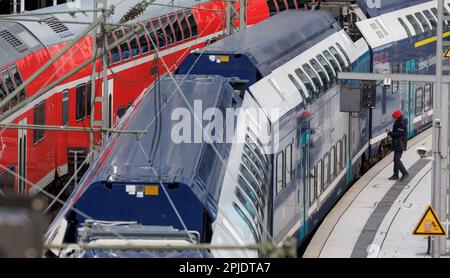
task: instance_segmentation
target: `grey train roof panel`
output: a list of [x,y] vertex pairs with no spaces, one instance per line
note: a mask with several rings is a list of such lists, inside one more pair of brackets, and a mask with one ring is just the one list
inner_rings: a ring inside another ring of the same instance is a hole
[[[357,3],[366,14],[366,15],[370,17],[374,17],[394,11],[423,3],[430,2],[430,0],[357,0]],[[375,5],[379,2],[379,6]]]
[[[159,173],[162,182],[178,182],[194,187],[193,191],[199,199],[214,212],[219,198],[221,181],[217,172],[223,168],[221,164],[215,167],[209,157],[208,162],[208,167],[204,167],[202,163],[208,155],[212,156],[208,144],[201,143],[189,144],[185,143],[175,144],[172,139],[172,131],[175,125],[180,122],[171,120],[173,111],[190,111],[184,99],[176,89],[176,84],[166,75],[158,86],[154,86],[142,96],[142,100],[127,119],[126,130],[147,130],[148,132],[140,138],[138,143],[135,135],[115,135],[110,143],[117,139],[121,142],[116,146],[96,176],[98,181],[112,180],[124,182],[158,182],[154,169]],[[227,107],[231,106],[231,97],[234,91],[230,84],[222,76],[193,76],[175,75],[176,82],[181,84],[180,89],[184,94],[190,106],[194,107],[194,100],[201,100],[203,112],[208,108]],[[156,112],[160,111],[156,90],[159,86],[163,106],[159,118],[155,118]],[[227,143],[218,148],[222,150],[221,157],[226,161],[227,153]],[[196,187],[196,182],[200,177],[205,183]],[[192,127],[194,127],[194,118],[190,112]],[[187,137],[194,143],[193,133]],[[226,103],[226,99],[230,99],[230,103]],[[214,182],[207,182],[214,178]]]
[[263,76],[270,74],[275,69],[300,54],[331,34],[339,31],[341,28],[331,13],[327,11],[285,11],[245,30],[238,32],[211,45],[206,49],[205,54],[216,54],[227,53],[248,55]]

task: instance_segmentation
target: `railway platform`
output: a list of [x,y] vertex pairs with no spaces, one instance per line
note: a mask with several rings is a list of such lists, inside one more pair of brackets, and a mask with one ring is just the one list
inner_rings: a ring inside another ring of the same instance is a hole
[[[431,129],[408,141],[408,149],[404,154],[402,159],[411,176],[405,181],[391,181],[387,179],[392,175],[393,161],[393,154],[391,153],[371,169],[355,183],[341,199],[327,216],[314,235],[303,256],[305,258],[410,258],[419,257],[423,258],[430,257],[428,253],[428,237],[413,235],[413,231],[431,201],[431,169],[432,163],[429,158],[421,158],[416,151],[419,146],[423,146],[431,151],[432,141]],[[444,225],[445,230],[448,231],[448,227]],[[450,246],[450,239],[446,245]]]

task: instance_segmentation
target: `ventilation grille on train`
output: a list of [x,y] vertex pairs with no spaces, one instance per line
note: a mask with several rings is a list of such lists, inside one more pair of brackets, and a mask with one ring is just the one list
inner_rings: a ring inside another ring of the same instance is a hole
[[52,16],[49,17],[44,19],[50,21],[56,21],[54,22],[45,22],[52,30],[62,38],[65,38],[74,35],[65,24],[61,23],[56,17]]
[[7,30],[3,30],[1,31],[0,32],[0,37],[1,37],[17,50],[19,52],[23,52],[27,50],[28,48],[24,43],[17,38],[17,37]]

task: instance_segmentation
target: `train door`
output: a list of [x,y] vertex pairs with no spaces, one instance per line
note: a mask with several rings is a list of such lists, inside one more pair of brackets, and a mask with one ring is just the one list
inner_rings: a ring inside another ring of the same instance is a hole
[[[24,196],[26,193],[26,172],[27,160],[26,162],[27,154],[27,130],[25,129],[18,129],[18,156],[17,165],[18,173],[18,186],[17,191],[19,195],[20,196]],[[19,122],[20,125],[27,125],[27,120],[26,118]]]
[[301,183],[299,188],[298,197],[300,213],[300,225],[299,234],[300,240],[304,239],[307,234],[308,230],[308,214],[307,216],[308,206],[309,186],[309,171],[310,173],[309,164],[309,149],[310,133],[309,129],[302,129],[300,144],[301,166]]

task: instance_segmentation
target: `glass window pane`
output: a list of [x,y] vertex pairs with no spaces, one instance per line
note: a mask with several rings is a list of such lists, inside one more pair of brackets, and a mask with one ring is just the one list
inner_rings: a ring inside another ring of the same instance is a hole
[[87,116],[91,116],[92,100],[91,101],[92,93],[92,87],[91,82],[88,82],[86,88],[86,95],[87,93],[86,101],[86,112]]
[[172,27],[169,21],[166,17],[161,17],[160,19],[163,27],[167,36],[168,44],[169,45],[173,44],[175,41],[175,37],[173,32]]
[[177,15],[180,21],[182,28],[185,40],[186,39],[188,39],[192,37],[188,22],[185,15],[183,11],[181,11],[177,13]]
[[284,0],[277,0],[278,8],[279,6],[279,11],[283,11],[286,10],[286,6]]
[[[120,44],[120,48],[122,53],[122,58],[124,61],[130,59],[131,55],[131,52],[129,48],[128,43],[126,40],[124,43]],[[117,40],[121,40],[125,36],[122,29],[119,29],[114,32]]]
[[416,91],[415,97],[416,101],[415,111],[415,115],[418,116],[422,114],[423,102],[423,88],[418,88]]
[[336,153],[337,159],[337,167],[339,173],[343,168],[342,159],[343,154],[342,149],[342,142],[339,140],[337,144],[337,151],[336,149],[337,155]]
[[304,64],[303,67],[303,69],[309,77],[312,80],[314,84],[316,89],[316,93],[318,93],[322,92],[322,89],[323,87],[317,75],[313,70],[309,64]]
[[[129,39],[130,43],[131,50],[133,57],[139,56],[140,54],[139,46],[135,35]],[[126,35],[134,31],[130,28],[132,27],[127,26],[125,29]]]
[[432,85],[430,84],[426,84],[425,87],[424,98],[424,102],[425,112],[427,112],[431,110],[432,106],[432,100],[433,102],[432,93]]
[[290,183],[292,175],[292,145],[289,145],[286,149],[285,151],[286,155],[286,181],[285,186],[286,186]]
[[[166,37],[164,33],[163,27],[162,27],[160,22],[159,19],[156,19],[151,22],[154,28],[158,41],[159,44],[159,48],[164,48],[167,44]],[[153,45],[150,41],[150,43],[152,46],[153,48]],[[149,40],[151,37],[150,35]],[[149,32],[151,31],[149,30],[148,30]]]
[[316,90],[315,89],[306,75],[301,69],[296,69],[295,72],[296,74],[304,85],[306,87],[307,91],[305,92],[308,99],[314,94],[315,94]]
[[326,71],[331,80],[331,83],[332,85],[336,83],[337,79],[336,75],[334,71],[329,63],[322,55],[319,55],[315,57]]
[[[118,47],[116,47],[111,50],[112,62],[115,64],[119,62],[120,62],[121,58],[120,53]],[[115,40],[113,36],[112,37],[112,33],[108,32],[107,39],[107,43],[109,47],[115,43]]]
[[[23,82],[22,78],[15,65],[14,65],[10,67],[10,71],[13,78],[15,82],[16,86],[16,87],[20,86]],[[25,90],[22,90],[19,94],[19,100],[21,101],[25,100],[26,96]]]
[[328,187],[329,183],[329,170],[330,172],[329,166],[330,162],[329,164],[330,157],[329,154],[326,154],[323,159],[323,189],[325,189]]
[[311,59],[313,60],[310,60],[310,63],[316,72],[318,73],[321,80],[323,84],[323,87],[325,91],[329,88],[328,86],[329,80],[327,75],[325,72],[315,59]]
[[269,9],[270,15],[276,14],[278,12],[274,1],[276,0],[267,0],[267,2]]
[[347,65],[346,65],[343,58],[342,57],[334,47],[330,47],[329,49],[330,51],[333,55],[340,65],[342,69],[345,69],[349,66]]
[[78,121],[84,119],[86,115],[86,88],[85,84],[81,85],[76,88],[76,120]]
[[347,53],[342,46],[338,43],[336,43],[336,45],[341,52],[344,56],[346,60],[348,66],[352,65],[351,64],[351,62],[350,58]]
[[418,12],[414,14],[419,21],[422,26],[423,30],[426,32],[431,30],[431,28],[428,22],[422,14],[423,13]]
[[413,28],[415,31],[416,35],[421,34],[423,32],[419,23],[416,18],[411,15],[407,15],[406,17],[407,19],[413,27]]
[[65,126],[68,124],[69,108],[69,92],[68,90],[64,90],[62,93],[62,125]]
[[310,183],[309,181],[310,186],[309,193],[310,191],[309,201],[310,199],[310,204],[311,206],[314,202],[316,198],[315,189],[317,180],[316,179],[315,171],[313,168],[310,173]]
[[287,0],[288,6],[288,7],[290,10],[294,10],[296,9],[295,2],[294,0]]
[[176,42],[180,42],[184,40],[184,37],[183,37],[181,25],[179,23],[175,14],[171,14],[170,16],[169,14],[169,18],[173,27],[175,35],[176,41]]
[[318,160],[320,161],[316,164],[316,175],[317,184],[316,188],[317,192],[316,196],[318,197],[321,195],[323,187],[323,183],[322,160]]
[[436,29],[437,27],[437,22],[435,18],[429,10],[424,10],[423,13],[430,23],[432,28],[432,29]]
[[196,20],[191,10],[187,10],[186,12],[186,16],[188,17],[189,24],[191,28],[192,34],[193,37],[198,36],[198,29],[197,25]]
[[276,174],[276,190],[277,194],[282,190],[283,186],[283,157],[283,152],[280,152],[277,157]]
[[333,146],[330,151],[330,184],[333,181],[336,176],[336,148]]
[[288,76],[291,81],[294,85],[300,94],[302,98],[306,101],[307,99],[305,94],[302,88],[301,87],[301,86],[294,77],[290,74],[288,74]]
[[409,28],[403,20],[404,19],[398,18],[398,20],[405,30],[407,32],[408,36],[408,37],[412,37],[412,34]]
[[335,59],[331,54],[330,52],[326,51],[323,52],[323,53],[325,57],[332,66],[337,75],[337,73],[342,71],[341,67],[340,66]]

